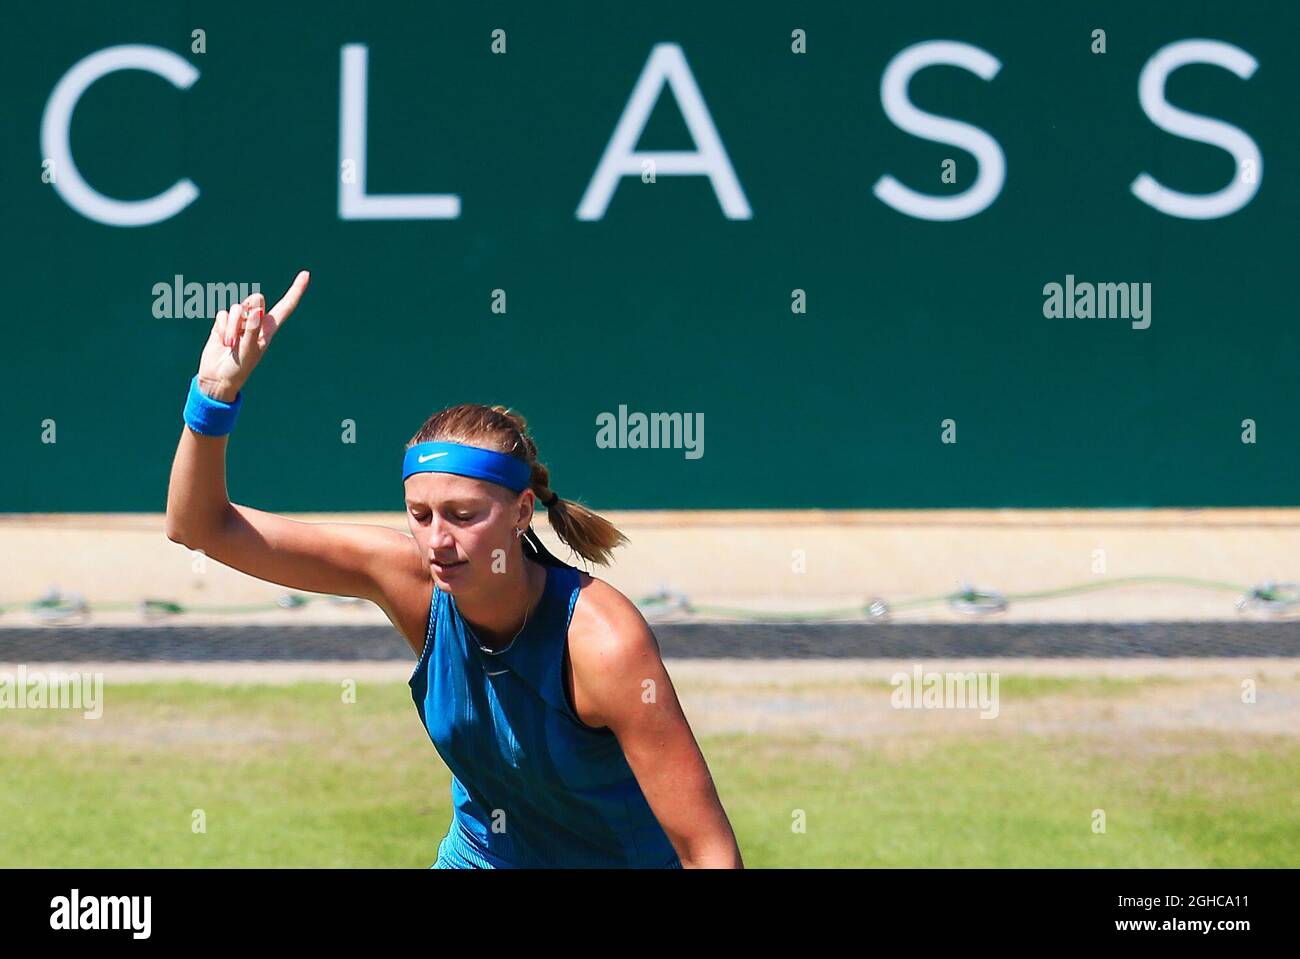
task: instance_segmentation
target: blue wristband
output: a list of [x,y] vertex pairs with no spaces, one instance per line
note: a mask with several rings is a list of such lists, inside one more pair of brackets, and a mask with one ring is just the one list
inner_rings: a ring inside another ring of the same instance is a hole
[[191,381],[189,392],[183,413],[184,421],[191,429],[198,433],[213,436],[227,435],[232,431],[242,402],[242,390],[238,391],[234,403],[227,403],[208,396],[200,390],[197,373]]

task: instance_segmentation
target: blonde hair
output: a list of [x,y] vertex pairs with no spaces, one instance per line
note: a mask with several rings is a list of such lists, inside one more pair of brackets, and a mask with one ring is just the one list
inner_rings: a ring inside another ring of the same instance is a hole
[[[455,442],[493,450],[524,460],[531,467],[530,487],[540,502],[546,504],[555,493],[550,487],[550,471],[538,460],[536,444],[527,431],[527,422],[523,416],[507,407],[476,404],[459,404],[442,410],[429,417],[407,445],[407,449],[419,443],[433,441]],[[605,519],[575,501],[557,498],[547,508],[547,517],[558,538],[578,555],[591,562],[607,566],[612,558],[612,549],[629,542],[625,535]]]

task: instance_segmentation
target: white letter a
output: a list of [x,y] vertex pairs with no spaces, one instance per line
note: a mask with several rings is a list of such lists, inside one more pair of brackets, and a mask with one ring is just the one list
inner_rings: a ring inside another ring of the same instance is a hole
[[[602,220],[621,176],[641,176],[643,161],[650,160],[657,175],[707,175],[725,214],[729,219],[751,219],[752,212],[680,46],[674,43],[658,43],[654,47],[576,212],[579,220]],[[636,152],[636,146],[666,80],[697,148],[693,151]]]

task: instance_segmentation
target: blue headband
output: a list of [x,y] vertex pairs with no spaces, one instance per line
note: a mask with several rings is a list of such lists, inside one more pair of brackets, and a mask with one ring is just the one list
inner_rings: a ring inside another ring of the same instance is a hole
[[451,473],[486,480],[506,487],[517,493],[529,488],[531,479],[531,468],[528,463],[513,456],[474,446],[442,441],[430,441],[414,445],[405,451],[403,462],[403,481],[412,474],[420,472],[438,472]]

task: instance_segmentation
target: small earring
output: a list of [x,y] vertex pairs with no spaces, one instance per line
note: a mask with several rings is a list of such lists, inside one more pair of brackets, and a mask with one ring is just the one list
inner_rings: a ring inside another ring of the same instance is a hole
[[523,530],[519,528],[515,529],[516,534],[516,538],[518,539],[522,536]]

